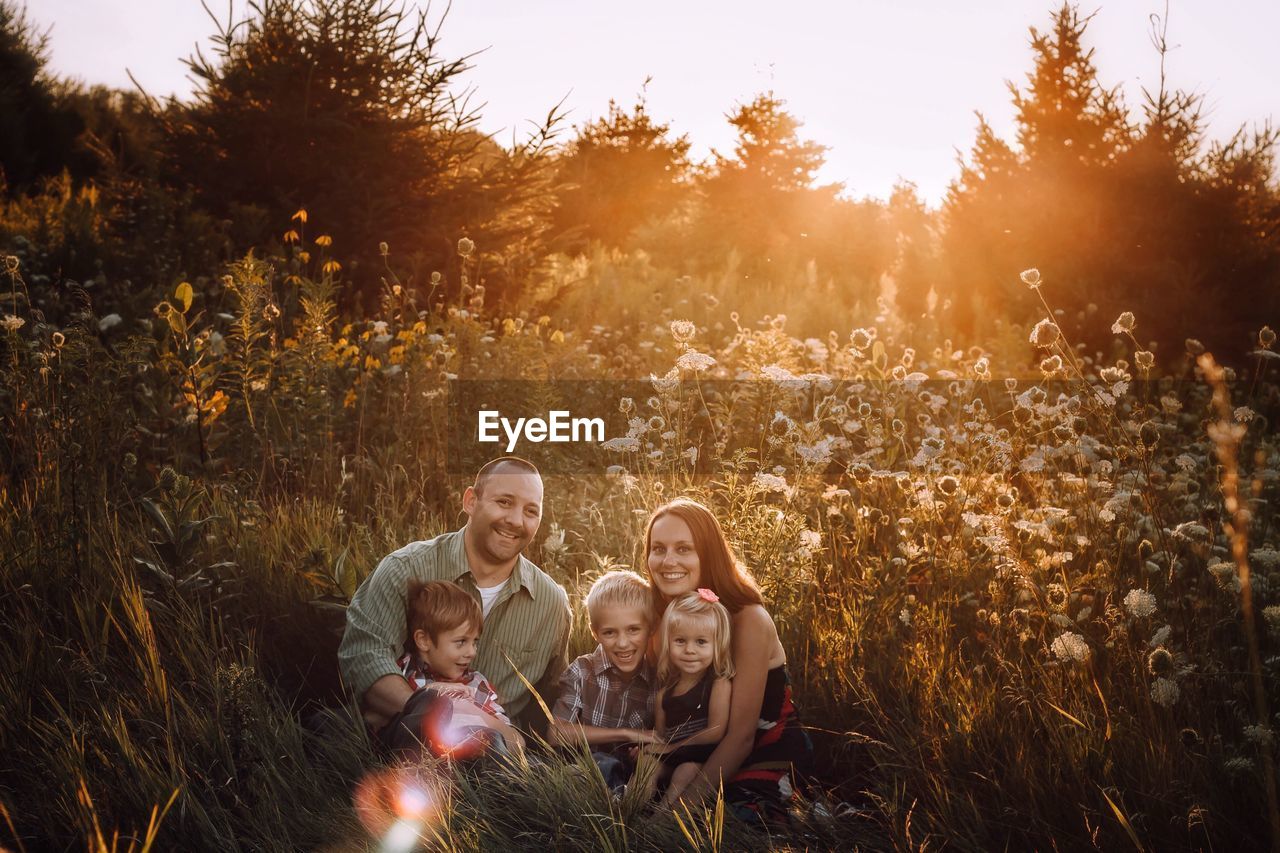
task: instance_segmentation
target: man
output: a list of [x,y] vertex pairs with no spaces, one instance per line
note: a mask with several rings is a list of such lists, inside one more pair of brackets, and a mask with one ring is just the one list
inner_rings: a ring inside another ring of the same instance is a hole
[[503,457],[485,464],[463,496],[463,509],[469,519],[461,530],[410,544],[385,557],[359,587],[347,610],[347,626],[338,655],[344,680],[360,700],[363,716],[384,745],[395,751],[411,750],[410,740],[421,732],[420,716],[431,711],[421,694],[410,704],[415,692],[396,665],[407,638],[406,597],[410,581],[446,580],[455,582],[479,600],[485,623],[474,668],[487,676],[512,719],[539,719],[525,680],[539,687],[555,684],[566,663],[571,618],[566,591],[521,554],[537,532],[542,516],[543,482],[535,466],[521,458]]

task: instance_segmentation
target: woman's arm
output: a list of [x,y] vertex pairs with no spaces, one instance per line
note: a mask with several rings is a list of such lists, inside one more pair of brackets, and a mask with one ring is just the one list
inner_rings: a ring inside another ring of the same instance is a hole
[[548,730],[548,741],[553,745],[574,746],[585,740],[589,745],[620,743],[632,743],[647,744],[657,742],[658,738],[653,730],[647,730],[623,728],[605,728],[557,719],[551,719]]
[[728,719],[724,734],[715,750],[704,764],[699,775],[682,794],[682,799],[689,801],[711,795],[735,774],[752,751],[763,701],[769,666],[778,642],[776,628],[764,607],[752,605],[745,608],[734,617],[732,646],[735,672],[729,699]]

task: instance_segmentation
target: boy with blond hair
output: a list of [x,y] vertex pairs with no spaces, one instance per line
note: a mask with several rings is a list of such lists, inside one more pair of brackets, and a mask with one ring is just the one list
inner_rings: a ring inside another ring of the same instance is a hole
[[586,741],[607,785],[615,791],[625,784],[634,766],[629,753],[633,745],[659,742],[653,727],[653,704],[656,687],[654,669],[646,657],[651,633],[651,590],[648,581],[633,571],[611,571],[595,580],[585,599],[593,637],[599,643],[593,652],[578,657],[560,677],[560,695],[553,708],[548,740],[566,746]]

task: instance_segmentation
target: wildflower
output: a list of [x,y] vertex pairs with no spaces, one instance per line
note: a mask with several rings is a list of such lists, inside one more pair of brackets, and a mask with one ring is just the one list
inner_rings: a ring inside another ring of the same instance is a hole
[[1113,334],[1132,333],[1136,325],[1135,315],[1130,311],[1126,311],[1121,313],[1110,329]]
[[388,333],[388,325],[387,321],[379,320],[372,323],[372,332],[378,336],[384,335]]
[[1039,287],[1041,283],[1041,276],[1040,271],[1036,268],[1031,268],[1020,272],[1020,280],[1029,287],[1035,289]]
[[1180,699],[1180,690],[1176,682],[1169,678],[1160,677],[1155,679],[1150,688],[1150,694],[1153,702],[1167,708],[1175,704]]
[[437,271],[433,271],[430,276],[430,282],[433,286],[437,286],[441,284],[442,280],[442,274]]
[[1224,590],[1235,593],[1240,591],[1241,585],[1235,564],[1222,561],[1218,561],[1208,566],[1208,570],[1214,578],[1219,587]]
[[1049,378],[1055,375],[1062,369],[1063,365],[1061,357],[1057,355],[1052,355],[1042,360],[1040,364],[1040,368],[1045,377]]
[[385,257],[389,254],[389,246],[387,242],[383,241],[379,243],[379,251],[382,256]]
[[1074,661],[1085,662],[1090,658],[1090,649],[1084,637],[1074,632],[1065,632],[1051,643],[1051,651],[1058,659],[1068,662]]
[[1065,588],[1061,584],[1055,583],[1050,583],[1046,589],[1046,600],[1050,608],[1060,612],[1065,610],[1069,600],[1068,594]]
[[566,532],[559,524],[552,522],[549,534],[543,544],[543,551],[553,557],[557,557],[562,555],[568,551],[568,547],[565,541]]
[[1158,609],[1155,596],[1146,590],[1136,588],[1129,591],[1124,600],[1124,606],[1131,616],[1139,619],[1149,617]]
[[1172,632],[1172,627],[1166,624],[1159,629],[1153,634],[1151,639],[1148,643],[1148,646],[1153,648],[1161,646],[1165,644],[1169,638]]
[[647,425],[649,429],[656,432],[660,432],[666,425],[665,419],[659,415],[654,415],[649,418]]
[[799,546],[797,550],[799,555],[805,559],[812,557],[815,552],[821,550],[822,544],[822,534],[816,531],[805,529],[800,532],[799,537]]
[[989,365],[989,360],[987,357],[983,356],[976,361],[973,368],[976,375],[982,378],[987,378],[990,376]]
[[1205,352],[1205,348],[1202,342],[1197,339],[1191,338],[1187,338],[1184,344],[1188,353],[1193,356],[1197,356]]
[[1127,381],[1131,378],[1127,372],[1122,368],[1118,367],[1105,367],[1100,370],[1099,375],[1103,382],[1109,385]]
[[1223,765],[1224,769],[1233,774],[1252,774],[1254,770],[1254,762],[1248,757],[1237,756],[1226,760]]
[[785,478],[777,475],[765,472],[757,472],[754,478],[754,482],[756,486],[767,492],[778,492],[789,496],[792,490]]
[[54,332],[52,335],[52,343],[54,347],[60,349],[65,343],[65,335],[61,332]]
[[692,339],[696,332],[696,327],[694,323],[688,320],[672,320],[669,327],[671,334],[677,343],[686,343]]
[[615,437],[604,442],[601,446],[606,450],[614,452],[627,452],[639,450],[640,444],[639,440],[633,437],[626,436],[624,437]]
[[690,350],[680,356],[676,363],[677,368],[683,370],[688,370],[696,372],[702,372],[712,367],[716,364],[716,359],[709,355],[692,350]]
[[475,249],[475,244],[470,238],[462,237],[457,244],[457,254],[465,259],[471,255]]
[[1151,370],[1154,365],[1154,354],[1149,351],[1140,350],[1135,352],[1134,357],[1135,363],[1138,369],[1145,372]]
[[267,303],[264,309],[264,317],[270,322],[280,317],[281,312],[278,306],[273,303]]
[[1269,633],[1273,636],[1280,636],[1280,605],[1269,605],[1263,609],[1263,616]]
[[1148,671],[1154,676],[1162,678],[1170,676],[1174,669],[1174,660],[1172,654],[1163,647],[1158,647],[1149,654],[1147,661]]
[[661,377],[650,374],[650,381],[656,391],[662,394],[667,394],[673,392],[679,385],[679,377],[678,370],[674,367]]
[[1272,744],[1274,740],[1274,734],[1270,727],[1261,725],[1250,725],[1243,728],[1243,734],[1246,740],[1260,747],[1269,748]]
[[946,475],[939,479],[937,485],[940,492],[949,497],[955,495],[959,488],[959,482],[957,478],[950,475]]
[[1146,421],[1139,427],[1139,439],[1143,446],[1149,449],[1155,447],[1159,440],[1160,433],[1158,425],[1151,421]]
[[1276,341],[1276,333],[1269,326],[1265,326],[1258,332],[1259,343],[1262,348],[1269,351]]
[[865,463],[854,463],[849,469],[850,474],[859,485],[865,485],[870,481],[872,473],[871,467]]
[[911,627],[912,617],[910,609],[904,606],[901,610],[898,617],[900,622],[907,627]]
[[619,401],[618,407],[621,414],[629,414],[634,408],[634,400],[630,397],[622,397]]
[[1045,347],[1052,346],[1060,337],[1061,333],[1059,327],[1052,321],[1048,319],[1043,319],[1036,324],[1029,337],[1030,343],[1038,347]]
[[20,317],[6,314],[0,322],[0,325],[8,332],[15,332],[25,324],[25,319]]
[[876,336],[876,329],[856,328],[850,333],[850,343],[853,348],[860,351],[865,350],[871,346]]
[[122,321],[122,316],[116,313],[112,313],[103,317],[99,320],[98,325],[100,332],[105,332],[119,325]]
[[565,340],[565,336],[562,330],[557,329],[550,337],[551,342],[557,344],[563,344]]
[[1234,409],[1233,414],[1233,418],[1237,423],[1249,424],[1255,419],[1256,413],[1249,406],[1241,406]]

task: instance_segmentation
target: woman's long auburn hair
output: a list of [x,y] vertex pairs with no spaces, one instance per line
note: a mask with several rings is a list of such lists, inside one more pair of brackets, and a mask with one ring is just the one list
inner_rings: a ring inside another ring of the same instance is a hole
[[[763,605],[763,599],[754,579],[735,556],[714,514],[701,503],[687,498],[678,498],[657,508],[650,517],[646,528],[643,561],[647,572],[653,524],[664,516],[673,514],[689,526],[700,565],[700,586],[710,589],[718,595],[721,602],[732,615],[749,605]],[[652,589],[655,617],[660,619],[668,603],[654,582]]]

